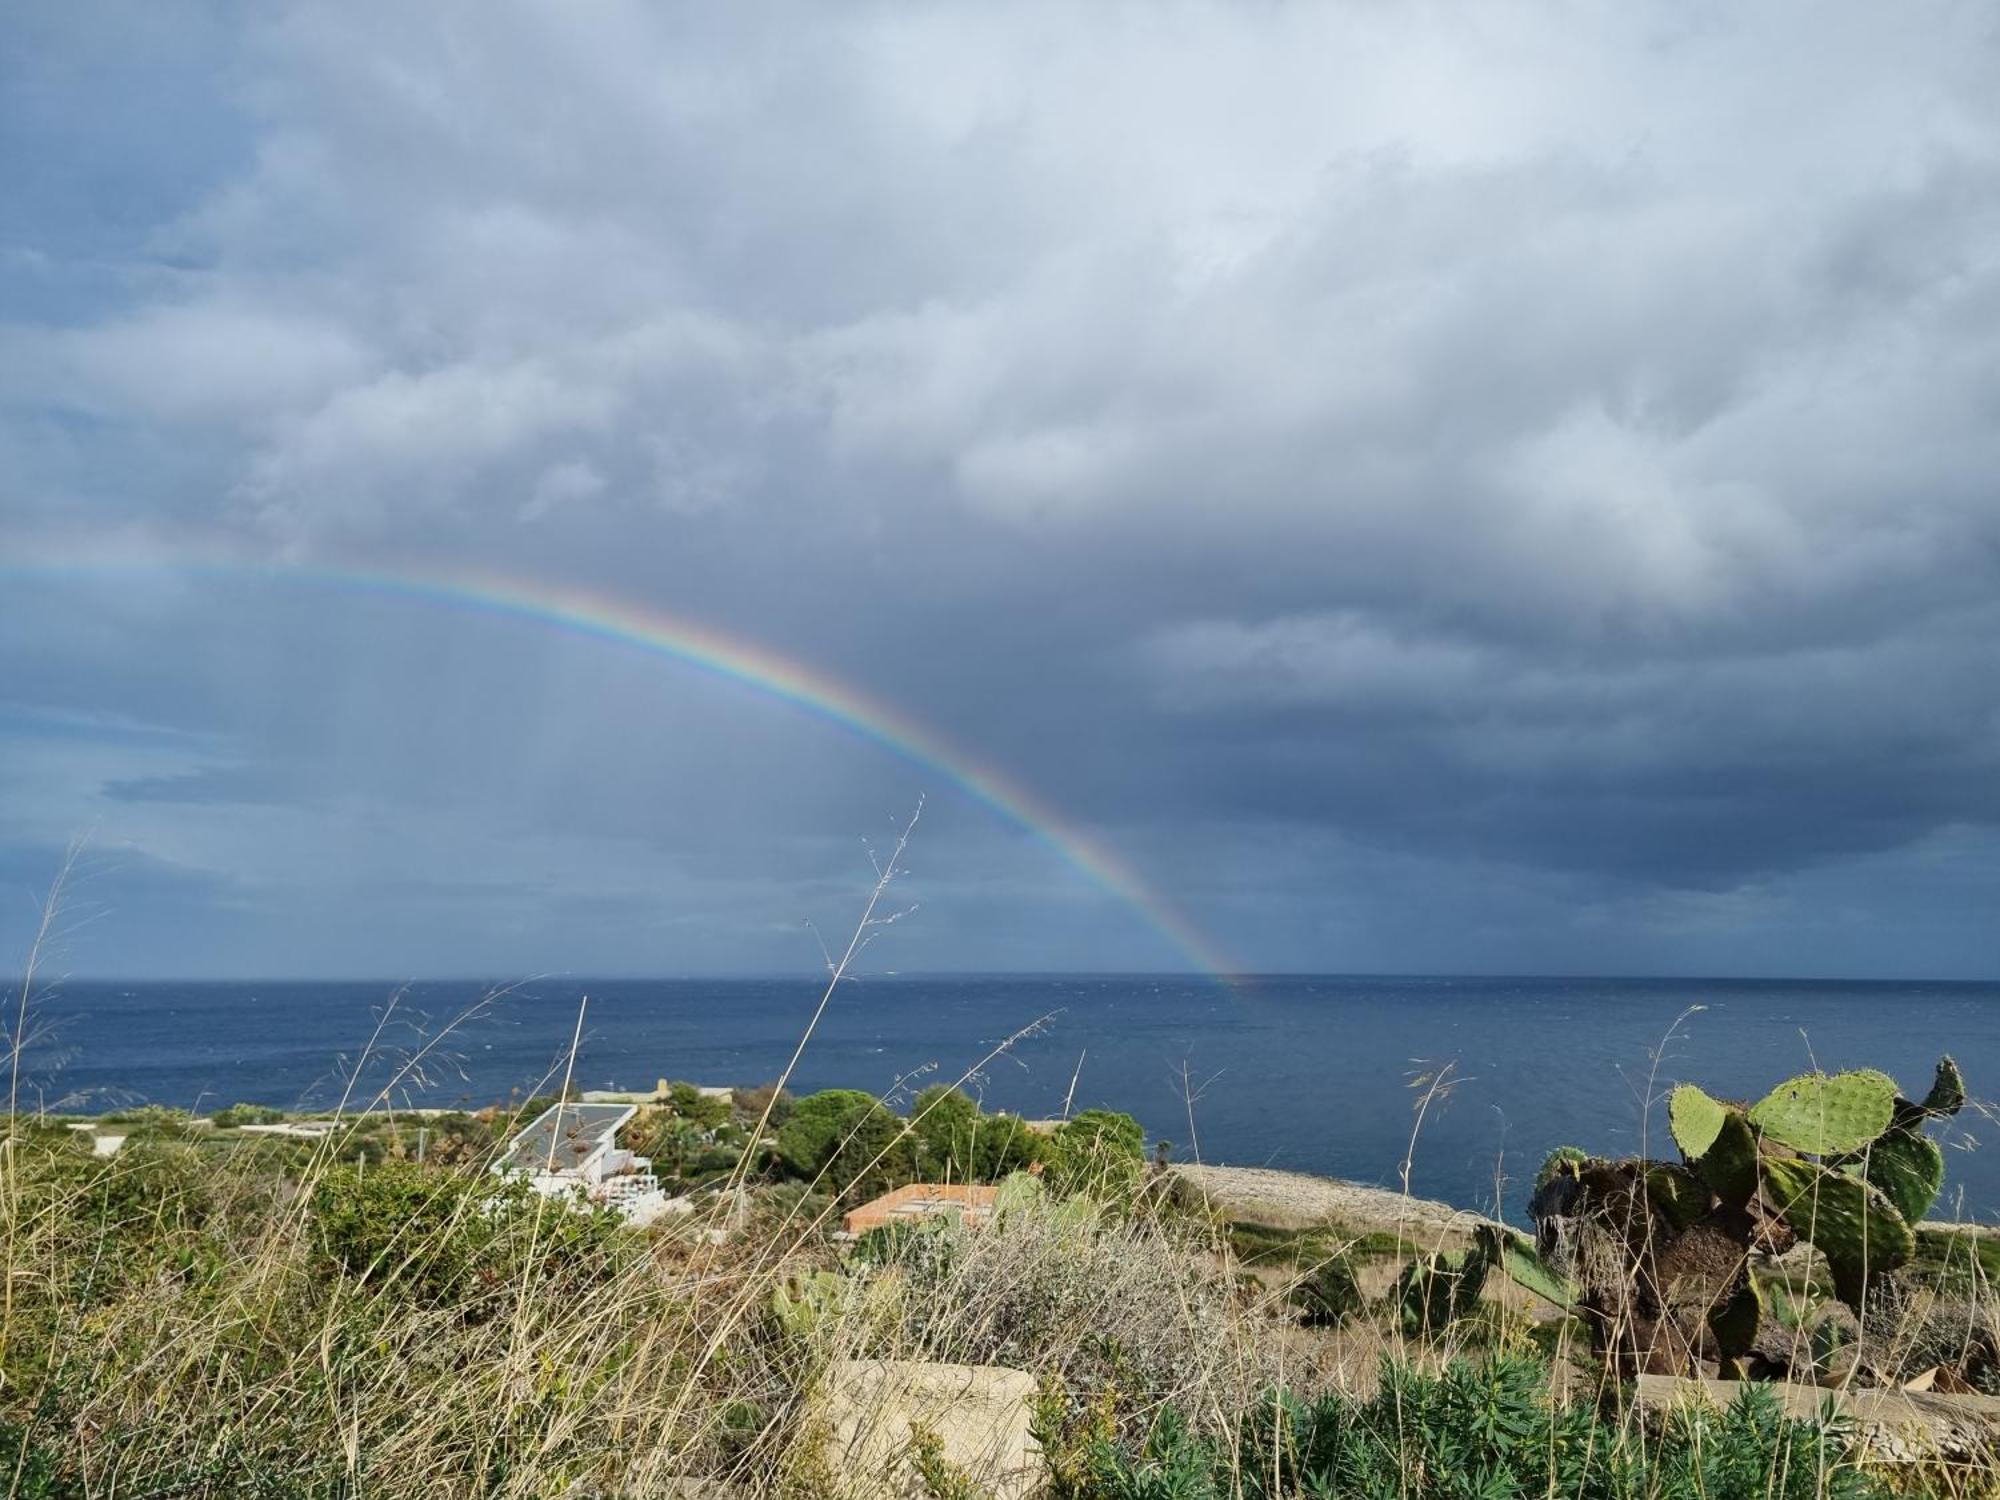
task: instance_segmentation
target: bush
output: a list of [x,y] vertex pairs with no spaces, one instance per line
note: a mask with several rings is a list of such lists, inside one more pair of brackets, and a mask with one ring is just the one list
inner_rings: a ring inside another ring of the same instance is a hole
[[978,1156],[980,1112],[978,1104],[956,1088],[940,1084],[919,1092],[911,1111],[916,1171],[923,1180],[965,1182],[979,1180]]
[[1364,1308],[1365,1300],[1354,1272],[1344,1257],[1333,1257],[1310,1269],[1293,1286],[1290,1293],[1291,1304],[1298,1310],[1300,1322],[1307,1327],[1336,1327]]
[[102,1123],[119,1127],[129,1140],[185,1140],[196,1133],[195,1122],[187,1111],[154,1105],[147,1105],[106,1115],[102,1119]]
[[993,1182],[1042,1160],[1047,1154],[1046,1138],[1029,1129],[1019,1117],[1006,1113],[983,1115],[978,1104],[956,1088],[938,1084],[918,1094],[911,1111],[916,1174],[925,1181]]
[[1384,1359],[1380,1392],[1366,1403],[1332,1394],[1310,1403],[1287,1394],[1267,1399],[1226,1439],[1198,1437],[1186,1417],[1168,1407],[1135,1452],[1099,1435],[1088,1479],[1071,1493],[1116,1500],[1243,1495],[1248,1500],[1297,1495],[1358,1497],[1563,1495],[1578,1500],[1713,1500],[1717,1497],[1758,1496],[1762,1500],[1875,1500],[1889,1493],[1882,1481],[1853,1466],[1853,1433],[1840,1422],[1790,1420],[1767,1388],[1746,1386],[1726,1411],[1679,1408],[1655,1441],[1599,1417],[1588,1404],[1559,1404],[1550,1394],[1547,1371],[1538,1361],[1516,1355],[1477,1365],[1461,1361],[1434,1375]]
[[914,1155],[905,1123],[871,1096],[861,1091],[836,1089],[819,1092],[800,1100],[776,1138],[780,1161],[791,1174],[807,1181],[820,1180],[827,1189],[841,1196],[871,1197],[915,1178]]
[[903,1325],[894,1347],[864,1350],[893,1357],[1023,1369],[1061,1385],[1065,1401],[1082,1407],[1111,1392],[1143,1412],[1199,1383],[1211,1405],[1239,1412],[1279,1373],[1236,1312],[1236,1293],[1203,1238],[1133,1216],[1107,1216],[1081,1196],[1060,1200],[1002,1189],[1016,1201],[976,1231],[948,1228],[874,1242],[893,1257],[903,1288]]
[[1050,1173],[1059,1192],[1084,1192],[1111,1199],[1131,1196],[1143,1180],[1146,1159],[1144,1130],[1129,1114],[1101,1109],[1086,1109],[1059,1127],[1050,1142]]
[[676,1116],[691,1123],[700,1130],[711,1132],[729,1123],[732,1115],[732,1106],[730,1101],[703,1094],[698,1087],[690,1083],[676,1082],[669,1085],[668,1106]]
[[736,1088],[732,1092],[732,1107],[738,1121],[747,1126],[754,1126],[769,1106],[769,1127],[775,1129],[783,1126],[795,1106],[794,1096],[774,1081],[763,1085]]
[[608,1212],[537,1197],[523,1186],[484,1175],[437,1169],[393,1158],[370,1164],[343,1164],[330,1171],[313,1196],[313,1216],[320,1252],[331,1267],[353,1277],[389,1285],[419,1301],[438,1302],[467,1297],[483,1289],[502,1288],[522,1274],[580,1273],[588,1280],[608,1269],[618,1220]]
[[214,1125],[220,1128],[234,1128],[246,1125],[260,1125],[281,1123],[285,1118],[284,1111],[269,1106],[240,1102],[215,1112],[210,1117]]

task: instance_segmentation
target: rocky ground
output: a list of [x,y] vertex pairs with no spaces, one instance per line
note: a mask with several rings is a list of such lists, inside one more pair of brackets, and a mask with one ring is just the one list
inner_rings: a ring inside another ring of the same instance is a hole
[[1468,1238],[1484,1217],[1438,1201],[1408,1196],[1390,1189],[1272,1169],[1187,1164],[1167,1168],[1178,1193],[1205,1205],[1227,1221],[1285,1230],[1324,1229],[1358,1236],[1379,1233],[1399,1234],[1429,1246]]

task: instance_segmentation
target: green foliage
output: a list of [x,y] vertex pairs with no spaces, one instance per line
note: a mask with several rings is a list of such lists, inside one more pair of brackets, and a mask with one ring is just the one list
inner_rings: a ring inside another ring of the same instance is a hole
[[1810,1242],[1826,1256],[1839,1296],[1852,1306],[1860,1302],[1868,1279],[1898,1268],[1911,1258],[1915,1249],[1914,1233],[1888,1198],[1869,1182],[1819,1164],[1795,1158],[1767,1157],[1760,1162],[1766,1199],[1798,1236]]
[[1450,1325],[1473,1314],[1477,1310],[1489,1265],[1487,1255],[1477,1247],[1462,1251],[1439,1251],[1417,1258],[1399,1274],[1393,1293],[1401,1328],[1407,1337],[1421,1337],[1444,1332]]
[[1547,1264],[1527,1237],[1503,1226],[1489,1223],[1480,1225],[1477,1232],[1480,1249],[1491,1265],[1496,1266],[1514,1282],[1559,1307],[1568,1308],[1575,1302],[1576,1290],[1568,1278]]
[[59,1457],[51,1444],[37,1441],[32,1430],[11,1420],[0,1420],[0,1470],[8,1479],[7,1493],[11,1500],[87,1500],[91,1493],[81,1474]]
[[1893,1203],[1903,1218],[1912,1225],[1924,1218],[1934,1204],[1942,1188],[1945,1169],[1943,1151],[1937,1142],[1915,1130],[1895,1127],[1873,1142],[1856,1165],[1864,1177]]
[[286,1117],[284,1111],[270,1106],[240,1102],[213,1113],[210,1117],[217,1128],[234,1128],[246,1125],[263,1125],[281,1123]]
[[1707,1319],[1717,1342],[1718,1356],[1725,1361],[1740,1360],[1751,1351],[1766,1309],[1756,1278],[1746,1276],[1731,1298],[1708,1311]]
[[1682,1083],[1673,1090],[1669,1100],[1670,1128],[1676,1143],[1687,1158],[1692,1160],[1702,1157],[1713,1144],[1729,1112],[1728,1108],[1694,1084]]
[[748,1144],[748,1131],[735,1120],[727,1103],[700,1094],[687,1085],[674,1085],[674,1090],[688,1090],[686,1095],[675,1095],[689,1108],[686,1114],[676,1102],[643,1110],[627,1128],[622,1139],[628,1148],[651,1161],[655,1174],[666,1184],[685,1192],[727,1177],[736,1169]]
[[1561,1175],[1574,1169],[1590,1159],[1587,1153],[1576,1147],[1564,1145],[1556,1148],[1547,1155],[1539,1170],[1534,1185],[1538,1189],[1547,1185]]
[[670,1083],[667,1103],[673,1114],[705,1131],[713,1131],[729,1123],[732,1116],[731,1101],[703,1094],[696,1085],[684,1082]]
[[150,1140],[185,1140],[194,1137],[199,1129],[188,1111],[154,1105],[147,1105],[106,1115],[102,1119],[102,1123],[115,1126],[129,1141]]
[[1966,1103],[1967,1095],[1963,1077],[1956,1063],[1949,1055],[1944,1055],[1937,1065],[1932,1086],[1917,1107],[1927,1116],[1942,1118],[1956,1115]]
[[1677,1165],[1659,1164],[1647,1169],[1644,1176],[1647,1198],[1675,1229],[1684,1229],[1707,1214],[1710,1204],[1710,1190],[1696,1175]]
[[1857,1151],[1887,1130],[1894,1116],[1897,1091],[1894,1080],[1877,1070],[1856,1070],[1829,1076],[1818,1072],[1801,1075],[1779,1085],[1749,1110],[1749,1120],[1764,1134],[1809,1156],[1828,1156]]
[[911,1110],[912,1129],[915,1137],[915,1170],[924,1181],[967,1182],[981,1180],[979,1142],[981,1118],[979,1104],[960,1091],[947,1085],[936,1085],[918,1093]]
[[389,1159],[371,1164],[344,1164],[327,1173],[311,1199],[317,1247],[328,1268],[424,1302],[447,1302],[506,1285],[523,1274],[579,1274],[587,1281],[610,1270],[619,1227],[615,1214],[538,1197],[524,1187],[494,1178]]
[[[1870,1286],[1910,1261],[1917,1248],[1912,1226],[1932,1206],[1943,1186],[1944,1156],[1923,1125],[1963,1107],[1965,1081],[1947,1056],[1922,1104],[1899,1097],[1894,1080],[1876,1070],[1801,1074],[1772,1090],[1746,1111],[1682,1083],[1668,1100],[1671,1131],[1689,1164],[1565,1158],[1544,1171],[1531,1206],[1541,1245],[1570,1265],[1594,1267],[1578,1298],[1605,1351],[1630,1364],[1647,1365],[1665,1352],[1680,1367],[1701,1347],[1725,1359],[1750,1348],[1765,1313],[1745,1279],[1751,1259],[1796,1236],[1825,1256],[1838,1297],[1858,1311]],[[1689,1309],[1709,1307],[1705,1328]]]
[[1758,1189],[1757,1162],[1759,1152],[1755,1132],[1747,1117],[1739,1110],[1729,1109],[1711,1146],[1695,1163],[1696,1173],[1721,1202],[1738,1207],[1747,1205]]
[[1132,1195],[1143,1180],[1146,1159],[1144,1129],[1129,1114],[1101,1109],[1086,1109],[1058,1127],[1050,1141],[1049,1174],[1056,1192],[1085,1193],[1114,1201]]
[[1010,1216],[1028,1213],[1045,1201],[1048,1192],[1040,1178],[1025,1171],[1014,1171],[1004,1177],[998,1185],[995,1199],[994,1210],[997,1218],[1003,1220]]
[[733,1088],[732,1093],[732,1109],[738,1123],[752,1127],[769,1110],[768,1128],[775,1129],[781,1127],[789,1117],[796,1103],[793,1095],[774,1081],[762,1085]]
[[212,1175],[203,1170],[199,1154],[188,1146],[143,1138],[129,1142],[111,1158],[92,1158],[77,1167],[85,1176],[78,1207],[95,1232],[128,1233],[142,1226],[156,1234],[171,1225],[198,1225],[205,1221],[214,1204]]
[[910,1462],[928,1500],[984,1500],[986,1492],[960,1467],[950,1462],[944,1455],[944,1443],[935,1430],[914,1423],[911,1428]]
[[900,1266],[914,1269],[940,1280],[957,1259],[963,1245],[963,1227],[951,1218],[939,1216],[927,1216],[918,1219],[893,1221],[861,1233],[849,1251],[849,1259],[856,1264],[881,1268]]
[[793,1337],[806,1338],[820,1328],[837,1322],[848,1301],[849,1284],[837,1271],[816,1270],[792,1275],[772,1289],[770,1300],[771,1313],[781,1329]]
[[1290,1289],[1289,1300],[1298,1311],[1300,1322],[1307,1327],[1329,1327],[1341,1325],[1364,1308],[1365,1300],[1353,1269],[1345,1258],[1336,1256],[1310,1267]]
[[788,1172],[806,1181],[819,1181],[837,1195],[867,1198],[914,1179],[914,1153],[904,1122],[871,1096],[861,1091],[835,1089],[813,1094],[799,1101],[777,1136],[777,1152]]
[[1676,1411],[1655,1440],[1582,1403],[1560,1403],[1550,1393],[1547,1371],[1538,1361],[1514,1355],[1479,1364],[1458,1361],[1436,1375],[1385,1360],[1379,1394],[1364,1403],[1332,1394],[1310,1403],[1285,1392],[1245,1415],[1229,1439],[1197,1437],[1186,1417],[1171,1408],[1161,1413],[1142,1444],[1129,1451],[1107,1436],[1096,1439],[1091,1485],[1070,1491],[1111,1500],[1274,1500],[1281,1496],[1390,1500],[1436,1496],[1459,1500],[1504,1500],[1557,1494],[1572,1500],[1701,1500],[1753,1496],[1766,1500],[1887,1500],[1884,1482],[1853,1465],[1854,1434],[1837,1420],[1790,1420],[1767,1389],[1747,1387],[1725,1411],[1697,1408]]
[[984,1114],[976,1102],[955,1088],[938,1084],[919,1093],[910,1110],[916,1174],[923,1181],[992,1182],[1037,1163],[1046,1154],[1044,1138],[1029,1129],[1018,1116],[1004,1113]]

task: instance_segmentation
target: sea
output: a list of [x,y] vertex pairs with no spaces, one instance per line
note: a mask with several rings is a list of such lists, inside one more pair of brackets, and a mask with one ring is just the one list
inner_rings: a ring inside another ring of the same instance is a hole
[[[502,986],[478,982],[67,982],[36,998],[18,1091],[23,1105],[79,1113],[152,1102],[206,1112],[237,1101],[296,1108],[484,1105],[558,1088],[649,1088],[660,1078],[708,1084],[762,1084],[791,1067],[795,1093],[840,1085],[904,1100],[933,1083],[956,1083],[994,1108],[1046,1119],[1097,1105],[1131,1112],[1175,1159],[1276,1167],[1387,1185],[1520,1219],[1536,1167],[1553,1146],[1671,1155],[1663,1099],[1674,1082],[1693,1079],[1720,1096],[1752,1099],[1793,1072],[1877,1066],[1920,1095],[1941,1052],[1958,1059],[1975,1098],[2000,1096],[2000,983],[1264,975],[1226,985],[1198,975],[863,976],[840,984],[808,1038],[824,982],[817,979],[539,979]],[[2000,1214],[1999,1129],[1970,1108],[1947,1132],[1947,1212],[1985,1221]]]

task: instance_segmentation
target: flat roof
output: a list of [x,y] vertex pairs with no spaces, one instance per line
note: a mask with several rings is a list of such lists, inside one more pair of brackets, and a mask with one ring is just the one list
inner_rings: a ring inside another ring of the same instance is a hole
[[636,1114],[636,1107],[629,1104],[597,1103],[562,1103],[547,1109],[516,1136],[498,1165],[500,1170],[533,1172],[575,1170],[602,1146],[610,1145],[617,1130]]

